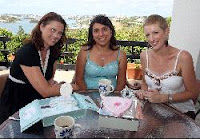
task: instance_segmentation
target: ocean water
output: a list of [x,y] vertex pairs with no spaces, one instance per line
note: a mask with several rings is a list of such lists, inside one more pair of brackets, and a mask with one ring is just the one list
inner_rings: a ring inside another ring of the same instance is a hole
[[[19,31],[19,26],[21,26],[24,30],[26,33],[31,33],[32,29],[36,26],[37,23],[31,23],[30,24],[29,19],[21,19],[21,20],[14,23],[10,23],[0,22],[0,28],[5,28],[15,34]],[[68,28],[77,28],[76,21],[72,19],[65,19],[66,22],[68,26]]]

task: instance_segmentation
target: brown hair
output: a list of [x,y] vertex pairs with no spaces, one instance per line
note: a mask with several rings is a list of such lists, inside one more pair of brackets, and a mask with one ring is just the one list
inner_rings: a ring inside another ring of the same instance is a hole
[[31,35],[29,39],[25,41],[27,42],[25,43],[33,43],[35,46],[37,50],[41,50],[44,49],[44,42],[42,38],[42,35],[40,30],[40,26],[42,23],[45,27],[47,25],[52,21],[57,21],[63,24],[64,26],[64,30],[60,40],[53,46],[51,47],[53,50],[53,52],[54,56],[58,57],[60,54],[61,49],[65,43],[66,39],[65,33],[66,27],[67,25],[65,21],[61,16],[61,15],[58,14],[53,12],[48,12],[50,13],[45,14],[40,20],[36,26],[34,28],[31,33]]

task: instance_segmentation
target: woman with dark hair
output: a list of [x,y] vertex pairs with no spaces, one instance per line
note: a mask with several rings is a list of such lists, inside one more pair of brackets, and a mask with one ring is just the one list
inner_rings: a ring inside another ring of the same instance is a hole
[[145,91],[140,91],[136,94],[138,94],[139,98],[143,99],[144,98],[153,103],[164,103],[166,102],[173,107],[184,113],[194,119],[195,117],[195,110],[194,103],[198,95],[196,88],[196,80],[193,63],[192,57],[190,53],[184,50],[178,49],[168,44],[169,28],[166,19],[159,15],[151,15],[144,21],[144,32],[148,42],[151,47],[147,50],[143,51],[140,56],[141,60],[143,75],[143,80],[141,89]]
[[98,89],[98,84],[100,79],[106,79],[104,78],[111,80],[113,86],[114,86],[115,90],[121,90],[125,87],[126,81],[126,71],[127,63],[126,54],[116,46],[116,42],[115,33],[114,27],[108,17],[107,17],[103,15],[98,15],[94,17],[94,18],[91,22],[89,29],[88,42],[84,45],[82,47],[78,55],[76,66],[75,79],[76,84],[80,87],[81,90],[92,89]]
[[20,48],[17,52],[14,60],[11,66],[10,71],[9,79],[8,79],[0,101],[0,124],[5,120],[11,115],[27,104],[31,102],[35,99],[40,99],[48,97],[60,95],[60,90],[61,84],[59,84],[53,80],[56,68],[56,61],[60,55],[60,51],[65,42],[66,38],[65,34],[66,24],[65,20],[58,14],[53,12],[50,12],[42,17],[36,26],[31,33],[31,37],[27,40],[25,45]]
[[88,41],[85,45],[90,47],[87,49],[91,49],[96,43],[96,42],[93,38],[93,26],[96,22],[97,23],[108,26],[111,32],[111,37],[109,43],[109,48],[112,50],[116,50],[119,48],[115,46],[117,45],[116,44],[115,31],[114,26],[113,26],[111,21],[108,19],[109,18],[102,15],[97,15],[91,22],[90,27],[89,25],[89,30]]

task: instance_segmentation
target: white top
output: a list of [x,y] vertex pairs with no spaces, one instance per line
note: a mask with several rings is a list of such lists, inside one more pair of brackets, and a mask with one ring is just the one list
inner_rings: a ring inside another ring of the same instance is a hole
[[[164,94],[170,94],[181,93],[185,91],[185,87],[184,85],[183,78],[184,77],[176,75],[178,74],[176,70],[177,65],[179,56],[182,51],[181,49],[177,55],[173,71],[164,73],[164,74],[159,76],[154,72],[150,71],[148,65],[149,61],[148,60],[148,53],[146,50],[146,54],[147,66],[145,70],[145,80],[148,87],[148,89],[155,89]],[[189,111],[195,111],[195,107],[193,102],[192,99],[191,99],[180,102],[174,102],[170,104],[172,106],[176,108],[182,112],[185,113]]]

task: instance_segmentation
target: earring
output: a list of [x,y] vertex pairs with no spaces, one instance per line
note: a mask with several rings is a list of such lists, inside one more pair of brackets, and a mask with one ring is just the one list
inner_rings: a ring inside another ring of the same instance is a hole
[[166,47],[168,47],[168,40],[166,40],[165,43]]
[[167,48],[168,45],[168,42],[169,36],[167,34],[165,42]]

